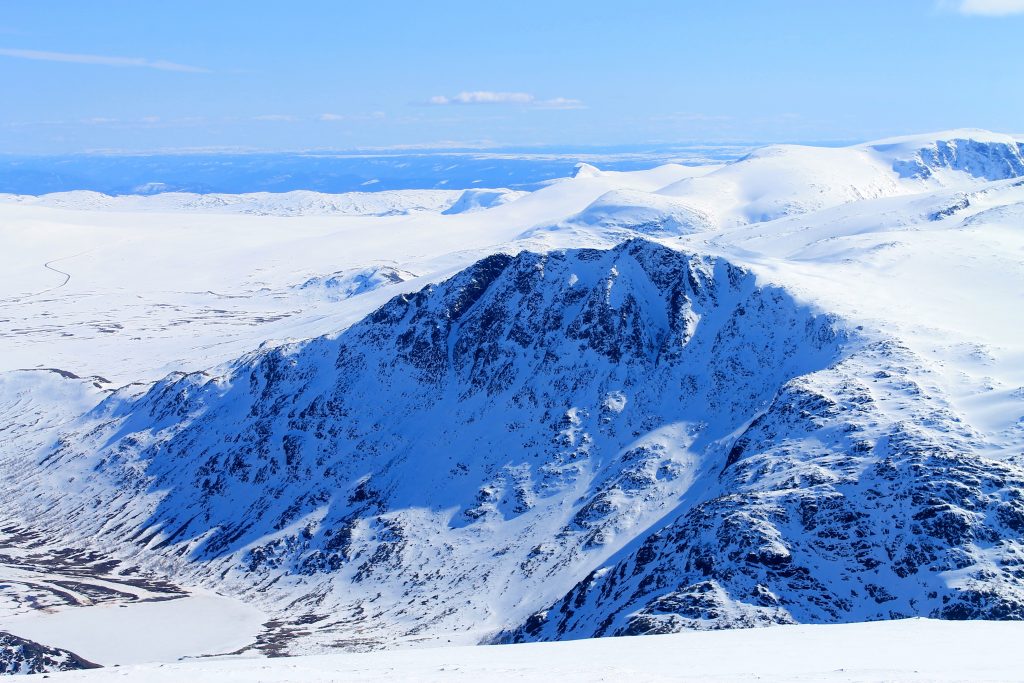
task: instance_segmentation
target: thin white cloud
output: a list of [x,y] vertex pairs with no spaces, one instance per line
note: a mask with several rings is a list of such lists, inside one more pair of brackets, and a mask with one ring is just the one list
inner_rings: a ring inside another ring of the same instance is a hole
[[199,73],[209,73],[208,69],[162,60],[152,60],[143,58],[116,57],[95,55],[6,48],[0,48],[0,56],[32,60],[123,67],[131,67],[146,68],[167,71]]
[[535,107],[546,109],[581,109],[586,108],[583,102],[577,99],[558,97],[552,99],[536,101],[533,103]]
[[464,91],[452,97],[440,95],[430,98],[429,103],[437,105],[447,105],[452,104],[456,105],[475,104],[528,104],[533,102],[534,97],[528,93],[516,92],[470,91]]
[[253,116],[252,119],[256,121],[275,122],[293,122],[298,120],[296,116],[283,114],[268,114],[262,115]]
[[544,100],[540,100],[530,93],[518,92],[472,91],[464,91],[453,96],[437,95],[430,98],[427,104],[436,105],[516,105],[531,106],[536,108],[555,109],[577,109],[584,108],[584,104],[579,100],[560,97]]
[[962,14],[969,15],[992,16],[1005,16],[1024,13],[1024,0],[959,0],[956,5],[955,9]]
[[350,114],[324,113],[314,118],[320,121],[325,122],[350,121],[368,121],[385,119],[387,116],[385,112],[379,111],[372,111],[374,112]]
[[119,118],[98,116],[82,119],[76,122],[62,121],[48,122],[53,125],[71,125],[77,123],[94,126],[108,126],[126,128],[137,128],[141,127],[150,128],[158,127],[163,128],[195,125],[209,122],[205,117],[187,117],[168,119],[153,115],[149,115],[138,118]]
[[730,121],[734,118],[726,115],[722,115],[688,112],[677,112],[675,113],[651,116],[650,120],[660,122],[664,121],[669,122],[705,122],[709,123],[714,122],[723,122]]

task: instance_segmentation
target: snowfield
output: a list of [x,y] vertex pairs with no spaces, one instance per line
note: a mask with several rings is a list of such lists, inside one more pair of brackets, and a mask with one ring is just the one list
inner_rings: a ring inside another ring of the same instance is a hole
[[202,592],[164,600],[111,605],[95,605],[0,620],[0,630],[69,650],[91,662],[104,666],[153,662],[173,662],[183,658],[225,654],[246,647],[254,641],[266,616],[258,610],[232,599]]
[[408,291],[450,274],[512,241],[529,226],[548,223],[580,210],[609,189],[622,186],[653,191],[677,179],[714,168],[671,166],[634,173],[608,173],[598,177],[563,181],[495,208],[444,215],[434,212],[387,215],[249,215],[202,208],[173,212],[130,209],[172,204],[161,196],[106,198],[119,210],[96,209],[94,193],[68,193],[85,203],[85,210],[51,200],[1,202],[0,300],[4,308],[0,370],[46,367],[66,368],[82,376],[99,375],[118,385],[138,380],[154,380],[174,370],[199,370],[236,357],[270,339],[306,338],[342,329],[389,299],[395,291],[373,292],[347,303],[300,286],[311,278],[390,267],[425,277],[403,286]]
[[[402,678],[687,678],[982,680],[1008,678],[1011,658],[981,657],[1020,635],[1024,600],[1024,140],[983,131],[961,130],[835,148],[771,145],[726,164],[610,172],[582,163],[575,174],[528,193],[503,190],[114,197],[81,192],[0,199],[0,578],[9,588],[0,602],[0,630],[57,650],[33,660],[51,669],[75,655],[102,665],[235,652],[229,661],[66,675],[310,680]],[[166,619],[174,627],[160,640],[121,655],[102,629],[143,630]],[[254,656],[327,655],[269,664]],[[564,641],[487,649],[459,646]]]
[[821,626],[787,626],[768,629],[710,632],[506,646],[430,648],[410,651],[314,656],[268,660],[237,659],[162,665],[131,666],[51,675],[55,681],[171,681],[271,683],[383,682],[390,681],[422,682],[559,681],[578,683],[609,680],[642,683],[665,681],[890,681],[971,682],[1019,680],[1020,660],[1012,655],[1024,633],[1021,623],[993,622],[941,622],[917,619],[876,623]]

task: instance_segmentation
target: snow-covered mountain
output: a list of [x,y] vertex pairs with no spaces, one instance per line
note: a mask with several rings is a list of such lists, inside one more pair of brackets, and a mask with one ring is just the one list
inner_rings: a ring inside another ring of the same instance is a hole
[[1024,176],[1024,142],[1009,136],[980,131],[958,130],[924,136],[910,136],[850,147],[826,148],[792,145],[775,145],[757,149],[737,161],[718,168],[707,167],[710,172],[675,182],[652,193],[614,191],[600,198],[577,217],[574,222],[631,228],[656,225],[661,230],[684,233],[770,221],[863,200],[917,194],[924,190],[955,186],[976,186],[987,181],[1004,180]]
[[[68,525],[77,533],[169,549],[250,590],[300,576],[309,619],[330,621],[342,601],[345,613],[366,611],[378,593],[372,619],[358,625],[364,637],[421,634],[424,622],[443,632],[481,627],[491,614],[516,614],[535,606],[523,593],[545,597],[666,514],[696,483],[727,437],[750,421],[787,380],[833,362],[845,336],[828,317],[814,314],[775,288],[757,287],[751,274],[721,261],[681,253],[636,239],[614,249],[490,256],[438,286],[398,297],[338,337],[254,352],[219,374],[173,375],[140,395],[134,388],[117,392],[62,436],[41,467],[33,516]],[[72,474],[82,497],[66,498],[64,474],[49,498],[43,490],[51,470]],[[404,604],[411,598],[425,606],[410,624]]]
[[979,130],[960,130],[936,135],[895,138],[867,144],[862,147],[892,161],[892,167],[900,176],[946,184],[960,182],[964,173],[972,177],[990,181],[1014,178],[1024,175],[1024,141],[1011,136]]
[[463,191],[457,200],[442,213],[449,214],[455,214],[492,208],[512,201],[528,194],[527,192],[502,189],[473,189]]
[[896,341],[880,341],[865,346],[827,369],[792,380],[733,442],[698,502],[681,506],[678,516],[582,580],[560,600],[536,614],[507,637],[518,640],[673,632],[689,628],[724,628],[782,623],[826,623],[926,616],[953,619],[1024,619],[1024,586],[1017,563],[1024,526],[1024,468],[1019,460],[987,455],[996,449],[973,426],[964,424],[946,398],[929,386],[924,363]]
[[[945,619],[1024,619],[1024,459],[1024,249],[1021,141],[988,133],[954,132],[840,148],[772,146],[724,166],[613,173],[590,168],[509,202],[464,196],[467,211],[375,217],[288,218],[291,236],[270,235],[267,216],[236,216],[211,255],[195,251],[211,229],[202,223],[163,242],[170,254],[211,265],[202,285],[224,302],[208,323],[194,317],[202,345],[176,341],[163,308],[138,309],[165,326],[147,329],[125,318],[141,345],[158,335],[175,354],[178,371],[148,382],[167,362],[112,336],[76,347],[96,352],[78,363],[41,313],[75,302],[123,302],[124,277],[146,274],[154,291],[199,290],[152,263],[121,262],[136,252],[121,228],[157,213],[93,214],[87,219],[28,202],[9,207],[14,224],[40,227],[39,242],[12,250],[69,277],[66,286],[23,294],[25,264],[9,271],[6,304],[26,321],[2,330],[22,359],[54,349],[53,371],[0,373],[2,516],[174,583],[226,592],[264,610],[269,617],[251,652],[298,653],[422,643],[547,640],[794,623],[833,623],[924,616]],[[120,240],[62,262],[56,241],[85,219]],[[212,322],[257,303],[283,313],[220,331]],[[177,220],[200,221],[195,212],[178,210]]]

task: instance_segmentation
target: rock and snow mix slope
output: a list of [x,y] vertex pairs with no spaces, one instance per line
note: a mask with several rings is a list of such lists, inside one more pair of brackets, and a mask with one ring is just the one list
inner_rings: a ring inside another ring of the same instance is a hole
[[48,647],[32,641],[0,631],[0,675],[21,675],[96,668],[96,665],[71,652],[57,648]]
[[[0,385],[4,422],[5,515],[156,572],[242,597],[272,614],[256,647],[265,652],[303,652],[404,643],[542,640],[801,622],[857,621],[911,617],[1024,619],[1024,325],[1024,194],[1022,142],[1004,136],[956,131],[837,149],[773,146],[726,166],[609,173],[591,169],[506,203],[466,199],[475,212],[381,217],[221,217],[218,233],[198,213],[76,213],[30,205],[5,206],[12,265],[4,279],[8,369],[41,365],[65,372],[8,372]],[[208,315],[176,318],[184,301],[208,302],[206,291],[226,302]],[[130,232],[149,222],[168,231],[143,245]],[[315,337],[310,341],[268,344],[244,355],[266,337]],[[133,303],[119,287],[130,285],[154,300]],[[160,262],[143,256],[156,243],[166,249]],[[182,369],[154,383],[111,388]],[[175,277],[189,260],[201,270]]]
[[928,380],[921,360],[893,341],[872,344],[829,368],[788,383],[765,410],[734,440],[701,502],[683,506],[676,518],[581,581],[560,600],[508,636],[516,640],[674,632],[682,629],[886,619],[918,615],[955,619],[1024,619],[1024,578],[1020,566],[1024,525],[1024,469],[1012,453],[986,458],[994,445],[959,417],[940,393],[920,382]]
[[[491,618],[524,613],[668,512],[718,462],[723,439],[745,425],[790,378],[830,365],[839,352],[841,334],[826,316],[816,315],[775,288],[758,288],[750,274],[720,261],[686,255],[640,240],[612,249],[490,256],[437,287],[398,297],[337,337],[256,352],[217,375],[201,373],[168,377],[141,395],[134,389],[117,392],[62,436],[37,473],[31,516],[68,526],[71,533],[131,540],[136,547],[171,548],[241,589],[301,581],[307,619],[342,637],[355,625],[337,614],[368,614],[357,632],[380,639],[453,631],[501,626]],[[80,496],[65,497],[66,475],[74,476]],[[406,604],[411,598],[420,605],[411,624]],[[63,473],[48,496],[54,471]],[[97,517],[96,506],[113,513]]]

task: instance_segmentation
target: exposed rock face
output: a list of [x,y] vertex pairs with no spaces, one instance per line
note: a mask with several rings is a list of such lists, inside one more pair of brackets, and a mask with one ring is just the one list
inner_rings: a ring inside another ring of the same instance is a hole
[[637,239],[608,251],[584,250],[487,258],[448,281],[395,299],[339,336],[251,354],[220,377],[201,374],[171,376],[139,396],[123,389],[62,438],[43,463],[48,469],[79,472],[82,494],[38,504],[40,518],[84,532],[147,547],[199,577],[221,574],[225,583],[315,619],[329,612],[346,616],[330,628],[374,635],[482,627],[496,611],[513,623],[568,589],[587,572],[700,489],[722,467],[732,435],[765,408],[787,380],[833,364],[846,337],[835,320],[807,309],[778,289],[758,286],[751,274],[719,260],[680,253]]
[[415,274],[386,265],[337,272],[329,275],[308,278],[296,288],[325,298],[338,301],[363,294],[385,286],[396,284],[416,277]]
[[1012,142],[991,142],[966,139],[951,139],[937,141],[921,149],[910,158],[900,159],[895,162],[893,168],[901,177],[924,179],[931,177],[935,171],[942,169],[965,172],[974,177],[989,180],[1004,180],[1024,175],[1024,144]]
[[96,664],[87,661],[69,651],[50,647],[4,632],[0,632],[0,674],[10,675],[47,673],[51,672],[97,668]]
[[926,388],[927,377],[911,353],[893,342],[872,343],[831,368],[791,380],[735,442],[702,502],[683,506],[669,523],[579,583],[562,598],[501,639],[518,641],[670,632],[688,628],[721,628],[779,623],[856,621],[919,616],[955,619],[1024,619],[1024,544],[1024,471],[1019,460],[998,460],[985,454],[986,446],[940,397]]

